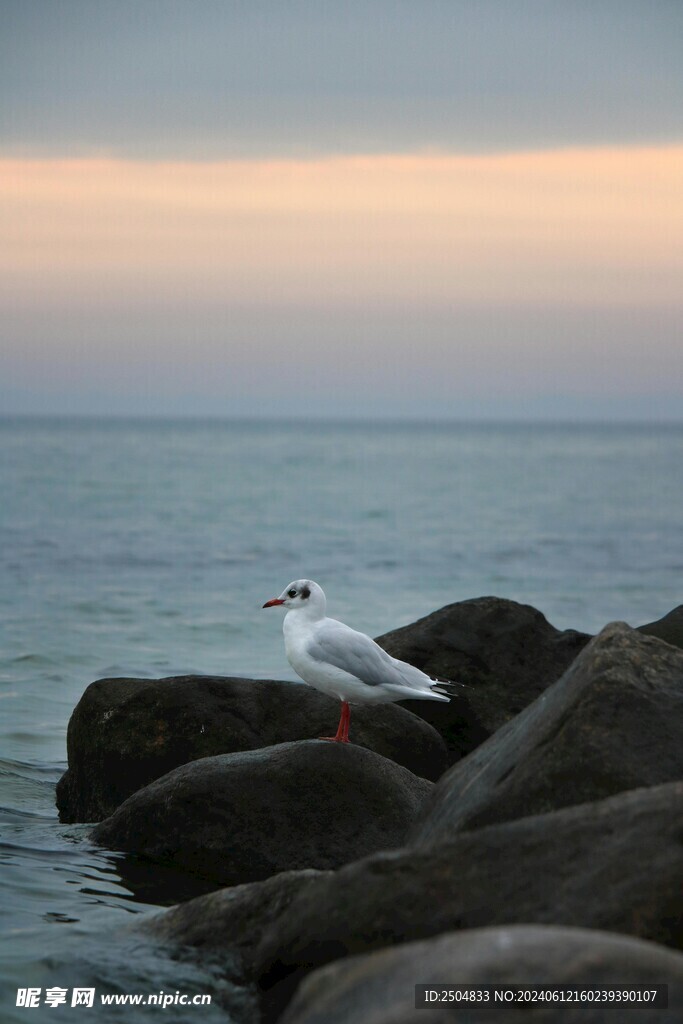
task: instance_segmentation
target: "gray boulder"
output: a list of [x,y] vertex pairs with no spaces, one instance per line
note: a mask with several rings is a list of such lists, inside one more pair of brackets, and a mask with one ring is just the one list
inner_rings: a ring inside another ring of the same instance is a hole
[[115,812],[96,827],[91,836],[96,843],[188,871],[225,886],[264,879],[278,872],[306,868],[334,868],[371,852],[402,845],[432,784],[376,753],[357,746],[310,740],[201,759],[181,766],[130,796]]
[[656,637],[676,647],[683,648],[683,605],[679,605],[660,619],[638,627],[639,632]]
[[560,680],[468,757],[454,766],[436,785],[412,840],[423,843],[449,837],[456,832],[603,798],[621,791],[683,779],[683,652],[617,622],[605,628],[581,653]]
[[[112,813],[128,796],[180,765],[208,756],[267,747],[277,743],[334,734],[339,716],[338,702],[304,685],[280,681],[237,678],[184,676],[162,679],[102,679],[89,685],[70,718],[67,739],[69,768],[57,786],[57,802],[62,822],[98,821]],[[354,709],[351,728],[352,741],[397,762],[421,777],[436,780],[450,764],[443,739],[421,718],[396,705]]]
[[[593,1024],[621,1020],[639,1024],[679,1024],[683,1010],[683,955],[655,944],[602,931],[538,925],[515,925],[448,933],[440,937],[366,955],[338,960],[306,977],[280,1022],[289,1024],[424,1024],[425,1019],[436,1024],[493,1021],[497,1024],[518,1024],[519,1020],[551,1024]],[[471,986],[561,986],[570,991],[580,988],[602,991],[646,988],[668,983],[668,1010],[651,1008],[640,1002],[626,1009],[616,1004],[558,1003],[494,1004],[472,1005],[464,1002],[431,1008],[428,1014],[414,1006],[414,986],[418,983],[434,986],[435,991],[448,982]]]
[[266,933],[255,958],[260,970],[265,1005],[272,1018],[282,1011],[305,974],[347,954],[358,954],[455,930],[516,923],[558,924],[616,931],[678,948],[683,945],[683,781],[621,794],[609,799],[463,833],[451,841],[420,848],[407,848],[366,858],[316,880],[292,901],[285,916],[275,921]]
[[454,756],[466,754],[534,700],[561,675],[590,639],[589,635],[570,630],[558,631],[533,607],[508,600],[490,596],[451,604],[411,624],[378,637],[377,642],[391,655],[406,661],[433,676],[463,683],[466,687],[450,705],[427,701],[411,701],[411,710],[421,715],[441,732]]
[[249,980],[252,974],[252,955],[263,933],[270,924],[286,913],[294,897],[302,892],[323,873],[312,868],[298,871],[285,871],[261,881],[232,886],[192,899],[146,918],[135,926],[137,930],[165,944],[189,951],[204,963],[215,961],[221,964],[222,974],[241,984]]

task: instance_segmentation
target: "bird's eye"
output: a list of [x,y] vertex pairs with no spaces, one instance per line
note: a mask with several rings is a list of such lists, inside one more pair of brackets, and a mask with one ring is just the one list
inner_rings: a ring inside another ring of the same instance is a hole
[[288,591],[288,595],[291,599],[292,598],[296,597],[297,592],[295,589],[291,589]]

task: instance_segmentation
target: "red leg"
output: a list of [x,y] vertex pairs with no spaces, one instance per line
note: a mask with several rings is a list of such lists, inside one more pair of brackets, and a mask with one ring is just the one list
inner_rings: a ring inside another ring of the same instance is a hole
[[350,707],[346,701],[341,701],[341,713],[336,735],[333,737],[319,737],[320,739],[333,742],[339,742],[348,743],[348,735],[350,716]]
[[347,702],[343,702],[343,713],[345,712],[344,728],[342,742],[349,742],[350,714],[350,706]]

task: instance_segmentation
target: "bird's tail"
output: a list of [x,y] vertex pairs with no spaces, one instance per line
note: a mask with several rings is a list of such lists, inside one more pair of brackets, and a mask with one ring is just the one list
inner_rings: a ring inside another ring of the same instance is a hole
[[435,679],[431,687],[432,692],[444,695],[450,698],[455,693],[457,688],[464,688],[465,684],[456,681]]

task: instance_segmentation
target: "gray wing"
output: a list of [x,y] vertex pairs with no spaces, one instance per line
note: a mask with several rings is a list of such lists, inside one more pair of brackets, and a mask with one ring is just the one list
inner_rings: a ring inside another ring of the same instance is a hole
[[392,658],[370,638],[335,620],[327,620],[317,631],[307,647],[308,654],[317,661],[326,662],[356,677],[369,686],[387,685],[391,686],[410,687],[429,685],[431,680],[418,670]]

